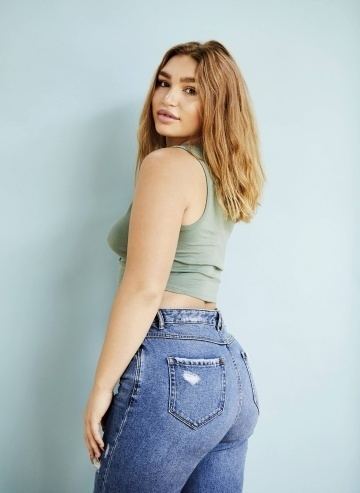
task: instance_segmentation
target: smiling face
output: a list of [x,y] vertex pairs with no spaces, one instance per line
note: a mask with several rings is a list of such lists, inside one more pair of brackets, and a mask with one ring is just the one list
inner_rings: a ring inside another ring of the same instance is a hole
[[[201,105],[198,93],[198,85],[195,80],[195,71],[198,63],[191,57],[187,55],[175,55],[165,65],[159,73],[152,101],[152,113],[156,129],[159,134],[166,137],[166,145],[168,146],[181,144],[189,139],[200,138],[201,134]],[[170,118],[157,114],[161,110],[171,113],[176,118]]]

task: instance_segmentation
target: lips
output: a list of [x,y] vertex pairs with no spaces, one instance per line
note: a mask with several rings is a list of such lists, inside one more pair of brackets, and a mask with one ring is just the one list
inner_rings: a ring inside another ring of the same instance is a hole
[[174,114],[169,111],[165,110],[160,110],[156,113],[159,115],[162,115],[172,118],[176,120],[179,120],[179,118],[174,115]]

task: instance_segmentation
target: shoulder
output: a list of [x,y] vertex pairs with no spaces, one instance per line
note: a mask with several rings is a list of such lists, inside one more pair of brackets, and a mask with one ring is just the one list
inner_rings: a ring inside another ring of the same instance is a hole
[[181,202],[187,207],[192,203],[194,198],[203,193],[207,186],[205,173],[196,157],[185,149],[177,147],[166,147],[164,148],[156,149],[145,156],[140,165],[138,176],[138,182],[143,194],[151,190],[153,196],[165,196],[165,200],[171,198],[174,202],[177,197],[181,197]]
[[198,159],[184,148],[176,147],[165,147],[163,148],[157,149],[149,153],[143,160],[140,167],[145,167],[142,169],[151,169],[151,172],[156,172],[160,173],[164,171],[171,171],[178,179],[183,178],[187,183],[192,182],[193,179],[201,178],[203,174]]
[[145,156],[141,162],[137,176],[136,183],[137,192],[142,195],[150,193],[154,197],[155,195],[159,201],[161,196],[165,200],[173,199],[175,201],[178,196],[187,206],[190,186],[193,179],[193,175],[189,173],[189,165],[188,161],[192,156],[186,157],[187,152],[180,148],[167,147],[154,150]]
[[142,162],[151,163],[158,163],[161,167],[161,164],[170,162],[175,163],[181,163],[188,159],[191,156],[185,149],[176,147],[163,147],[165,148],[160,148],[153,151],[146,155]]

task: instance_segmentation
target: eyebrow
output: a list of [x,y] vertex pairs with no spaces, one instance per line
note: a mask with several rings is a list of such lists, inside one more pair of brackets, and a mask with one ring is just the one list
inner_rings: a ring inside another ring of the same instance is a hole
[[[180,78],[180,82],[191,82],[195,83],[196,82],[195,78],[191,77],[182,77],[184,78]],[[171,75],[165,71],[164,72],[163,70],[159,72],[159,75],[161,75],[165,77],[166,78],[171,79]]]

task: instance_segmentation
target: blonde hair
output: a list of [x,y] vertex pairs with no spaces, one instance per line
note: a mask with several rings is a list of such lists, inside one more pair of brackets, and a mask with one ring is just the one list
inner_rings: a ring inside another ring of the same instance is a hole
[[204,43],[190,42],[175,45],[166,52],[157,69],[142,110],[137,134],[138,144],[138,151],[135,175],[138,173],[142,160],[152,151],[166,146],[166,137],[157,133],[152,114],[152,101],[159,72],[174,55],[189,55],[197,62],[196,75],[199,96],[202,106],[202,121],[201,142],[204,158],[212,175],[217,198],[227,218],[234,222],[250,222],[257,206],[261,204],[259,200],[266,178],[261,163],[258,134],[256,123],[247,86],[238,66],[226,48],[214,39]]

